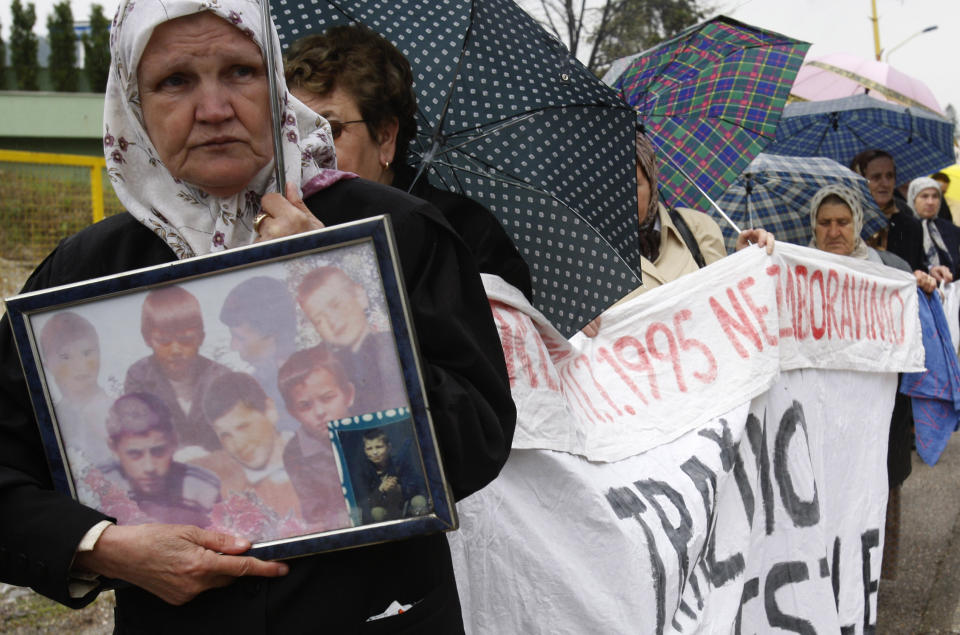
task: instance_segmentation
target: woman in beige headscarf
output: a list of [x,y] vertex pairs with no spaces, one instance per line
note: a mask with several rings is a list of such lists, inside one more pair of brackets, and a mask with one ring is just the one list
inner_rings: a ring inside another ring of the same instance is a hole
[[[883,264],[910,273],[912,268],[905,260],[890,252],[876,250],[866,245],[860,236],[864,217],[862,197],[857,191],[843,185],[835,184],[826,186],[819,190],[810,201],[810,218],[813,230],[812,247],[835,254]],[[887,466],[889,493],[886,517],[882,577],[889,579],[895,578],[898,553],[901,484],[911,472],[911,402],[908,396],[898,392],[891,418],[888,437]],[[931,275],[917,270],[914,275],[922,289],[929,293],[936,287],[936,281]]]
[[[910,265],[894,253],[869,247],[860,236],[864,220],[863,201],[861,196],[857,191],[843,185],[833,184],[821,188],[810,201],[810,217],[813,230],[810,246],[835,254],[868,260],[910,272]],[[936,287],[936,280],[933,276],[917,270],[914,274],[918,284],[925,292],[930,292]]]

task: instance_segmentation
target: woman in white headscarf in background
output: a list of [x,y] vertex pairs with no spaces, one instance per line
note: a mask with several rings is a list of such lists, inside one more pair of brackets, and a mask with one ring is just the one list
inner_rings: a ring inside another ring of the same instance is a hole
[[[260,4],[252,0],[124,0],[110,29],[112,61],[106,99],[104,147],[110,178],[128,212],[112,216],[63,241],[26,282],[27,291],[87,280],[381,214],[391,217],[412,323],[419,340],[425,387],[449,485],[458,500],[493,480],[508,456],[516,415],[497,331],[472,256],[434,207],[395,189],[335,171],[329,126],[287,93],[278,51],[275,78],[283,102],[282,145],[288,185],[285,197],[275,192],[267,71],[263,53],[268,37],[280,51],[275,30],[263,33]],[[129,583],[117,591],[116,632],[358,632],[394,604],[414,606],[403,614],[377,620],[377,632],[463,632],[447,539],[441,534],[295,559],[288,565],[239,555],[251,546],[246,539],[183,525],[115,525],[102,513],[55,491],[7,317],[0,327],[0,581],[30,587],[62,603],[79,607],[93,600],[108,577]]]
[[933,178],[922,177],[912,180],[908,189],[907,204],[920,220],[923,228],[923,241],[924,263],[928,270],[944,267],[950,271],[944,280],[948,282],[956,278],[960,272],[960,229],[947,219],[937,217],[943,195],[940,186]]

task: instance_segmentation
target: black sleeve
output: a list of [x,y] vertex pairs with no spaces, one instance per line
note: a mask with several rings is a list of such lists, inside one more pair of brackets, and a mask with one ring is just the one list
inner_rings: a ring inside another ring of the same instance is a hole
[[508,456],[516,418],[501,346],[486,296],[471,257],[442,228],[415,216],[412,222],[400,224],[397,235],[419,348],[425,364],[425,378],[431,414],[437,430],[445,471],[458,500],[481,488],[495,478]]
[[508,456],[516,420],[501,344],[475,263],[468,250],[433,206],[397,190],[358,179],[339,183],[306,201],[320,220],[329,225],[383,213],[391,216],[423,368],[428,401],[441,452],[445,473],[458,500],[482,488],[497,476]]
[[463,240],[475,259],[480,272],[498,275],[507,282],[520,290],[528,301],[532,301],[532,281],[529,267],[503,226],[490,210],[469,198],[452,192],[448,192],[431,187],[426,193],[433,193],[430,198],[423,197],[437,207],[456,232]]
[[948,265],[954,280],[960,279],[960,227],[955,226],[951,221],[949,221],[938,218],[934,221],[940,233],[947,251],[950,262],[943,262],[944,265]]
[[[69,606],[83,606],[93,599],[94,594],[80,601],[69,599],[68,572],[76,549],[83,536],[93,525],[107,517],[54,491],[47,463],[13,339],[9,315],[5,314],[0,325],[0,448],[0,580],[12,584],[31,587],[40,593]],[[38,289],[49,285],[50,257],[27,281],[25,289]]]
[[[78,600],[69,598],[68,573],[79,541],[92,526],[108,517],[54,491],[48,466],[14,342],[9,316],[5,314],[0,325],[0,581],[27,587],[71,607],[85,606],[96,596],[95,591]],[[24,291],[35,290],[173,260],[174,254],[149,231],[126,213],[109,218],[66,240],[40,264],[25,284]]]
[[895,254],[907,262],[913,270],[926,270],[922,245],[922,227],[917,220],[909,216],[909,212],[900,212],[892,217],[888,237],[887,250]]
[[953,217],[951,211],[947,202],[945,198],[941,197],[940,206],[938,212],[938,217],[951,223],[953,223]]

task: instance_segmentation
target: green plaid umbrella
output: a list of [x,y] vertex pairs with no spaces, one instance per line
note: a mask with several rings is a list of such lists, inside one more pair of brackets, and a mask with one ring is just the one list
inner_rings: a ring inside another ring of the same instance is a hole
[[[873,200],[865,179],[837,162],[823,157],[795,157],[761,153],[748,166],[727,191],[720,196],[717,203],[732,220],[744,228],[763,228],[773,232],[777,239],[805,246],[809,244],[813,232],[809,215],[809,202],[815,193],[825,185],[834,184],[845,185],[859,192],[864,211],[864,224],[861,235],[865,239],[887,226],[888,222]],[[733,251],[738,234],[728,224],[720,223],[728,251]],[[711,214],[720,222],[718,215],[711,210]]]
[[703,193],[716,200],[758,153],[772,140],[789,91],[809,44],[720,16],[695,26],[643,53],[615,62],[604,78],[636,109],[640,124],[658,149],[661,173],[660,192],[669,205],[705,209],[710,206]]

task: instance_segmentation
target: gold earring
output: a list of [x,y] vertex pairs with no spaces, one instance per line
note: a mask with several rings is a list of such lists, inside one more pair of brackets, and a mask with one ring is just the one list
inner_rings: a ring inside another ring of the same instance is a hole
[[384,169],[387,170],[390,168],[390,161],[385,161],[384,165]]

